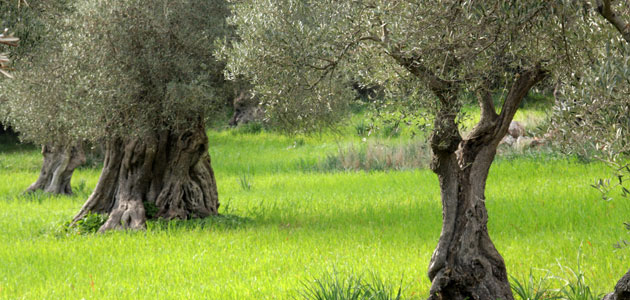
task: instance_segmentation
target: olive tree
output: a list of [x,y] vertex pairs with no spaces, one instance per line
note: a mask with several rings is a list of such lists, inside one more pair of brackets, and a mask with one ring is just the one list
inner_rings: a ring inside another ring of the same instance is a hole
[[[87,140],[103,145],[105,153],[103,169],[94,191],[74,218],[75,223],[91,212],[108,214],[108,219],[100,230],[144,228],[147,218],[175,219],[200,218],[216,214],[219,206],[215,177],[211,165],[205,128],[206,118],[212,114],[224,93],[223,66],[212,54],[216,39],[230,32],[224,20],[229,12],[223,0],[197,1],[189,0],[161,1],[157,0],[145,1],[90,0],[73,3],[73,13],[63,18],[58,30],[62,41],[57,48],[49,47],[49,54],[32,65],[40,70],[27,88],[18,90],[39,94],[53,93],[40,103],[35,97],[16,99],[14,104],[27,103],[35,105],[29,116],[34,119],[51,115],[62,132],[40,134],[35,130],[24,130],[34,140],[44,143],[49,139]],[[53,67],[47,65],[44,60],[52,61]]]
[[[560,130],[556,133],[568,151],[587,157],[593,156],[611,166],[614,172],[614,180],[601,180],[593,186],[603,191],[604,197],[617,188],[621,190],[623,196],[630,197],[630,191],[626,188],[630,171],[630,100],[630,10],[630,5],[621,1],[597,0],[583,2],[586,12],[583,17],[583,24],[568,37],[573,42],[580,41],[580,45],[589,45],[574,52],[575,60],[586,63],[575,66],[569,74],[562,79],[565,82],[556,96],[556,105],[554,113],[554,127]],[[606,300],[627,299],[630,295],[630,272],[629,270],[617,284],[614,292],[606,296]]]
[[[308,130],[340,119],[351,95],[346,83],[350,79],[360,78],[363,84],[376,84],[385,88],[392,96],[419,103],[434,116],[430,141],[433,157],[431,168],[437,175],[441,191],[443,214],[442,232],[428,268],[428,276],[432,282],[430,299],[513,299],[504,262],[491,240],[487,229],[488,215],[485,193],[486,180],[498,146],[524,97],[559,64],[566,60],[562,32],[573,24],[560,17],[561,1],[445,1],[386,0],[357,1],[235,0],[231,21],[237,28],[238,40],[226,43],[222,52],[228,58],[229,75],[249,78],[255,86],[255,91],[265,104],[269,117],[281,126],[297,130]],[[465,132],[460,128],[463,98],[475,95],[481,112],[480,120],[472,130]],[[498,95],[500,99],[497,107],[493,97]]]
[[62,99],[72,85],[61,64],[67,64],[60,59],[61,49],[64,42],[63,21],[72,8],[63,0],[54,1],[31,1],[25,6],[20,0],[1,3],[7,14],[3,20],[5,24],[14,28],[24,37],[19,51],[14,54],[18,80],[3,82],[0,91],[0,105],[2,122],[18,131],[22,140],[42,144],[43,162],[39,178],[26,191],[42,190],[53,194],[72,194],[70,182],[74,169],[86,161],[80,143],[75,142],[67,133],[72,125],[63,121],[68,116],[60,112],[63,108]]

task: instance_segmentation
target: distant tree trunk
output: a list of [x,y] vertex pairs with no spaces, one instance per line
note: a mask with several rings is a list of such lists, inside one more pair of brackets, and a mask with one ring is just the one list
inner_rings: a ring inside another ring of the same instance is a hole
[[85,163],[86,159],[83,149],[79,142],[75,145],[64,145],[60,146],[50,145],[44,145],[42,148],[43,162],[39,177],[36,182],[31,185],[26,192],[33,192],[37,190],[41,190],[48,193],[57,194],[64,194],[68,195],[72,194],[71,182],[72,174],[77,167]]
[[246,124],[250,122],[256,121],[260,121],[263,117],[264,113],[258,102],[256,98],[254,98],[250,91],[241,91],[238,96],[234,98],[233,102],[233,106],[234,112],[232,117],[229,121],[229,126],[237,126],[242,124]]
[[101,232],[113,229],[144,229],[147,218],[178,219],[201,218],[216,214],[219,206],[217,188],[208,150],[208,141],[203,124],[199,124],[196,128],[182,132],[162,131],[149,136],[137,138],[118,139],[110,141],[106,144],[104,167],[95,189],[73,221],[81,220],[88,212],[103,213],[110,215],[99,231]]
[[[428,272],[431,281],[430,300],[488,300],[493,299],[512,300],[513,297],[507,276],[505,264],[490,238],[487,227],[488,215],[485,203],[485,188],[489,170],[495,156],[497,146],[506,133],[518,107],[532,86],[544,78],[545,74],[542,70],[537,69],[519,74],[506,98],[500,114],[496,113],[490,94],[487,90],[480,92],[481,120],[465,139],[461,137],[456,123],[452,105],[443,105],[441,111],[436,115],[435,127],[431,140],[431,145],[433,152],[432,170],[438,175],[440,185],[443,210],[443,226],[439,241],[431,260]],[[436,93],[444,104],[455,103],[448,95]]]
[[630,300],[630,269],[615,286],[615,290],[614,292],[607,295],[602,299],[605,300]]

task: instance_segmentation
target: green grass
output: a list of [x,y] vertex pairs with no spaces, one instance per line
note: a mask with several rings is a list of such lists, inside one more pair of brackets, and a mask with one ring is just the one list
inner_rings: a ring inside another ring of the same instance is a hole
[[[0,299],[290,299],[303,293],[304,283],[334,271],[343,274],[373,274],[390,286],[402,286],[403,299],[424,299],[428,293],[427,265],[440,233],[441,211],[437,178],[428,170],[377,172],[303,172],[303,166],[315,163],[340,145],[361,142],[360,137],[288,137],[271,133],[243,134],[225,131],[209,133],[213,165],[218,182],[222,217],[203,222],[151,223],[147,232],[116,232],[100,235],[62,235],[58,227],[77,212],[98,178],[99,169],[79,169],[72,180],[76,190],[80,184],[85,187],[74,197],[21,196],[21,192],[37,178],[40,157],[36,148],[3,148],[0,156]],[[629,220],[630,201],[617,200],[606,203],[589,184],[609,173],[603,164],[585,164],[544,154],[497,159],[491,170],[487,190],[490,234],[505,260],[509,273],[516,278],[523,278],[531,272],[539,277],[549,271],[560,276],[568,276],[560,265],[576,269],[580,252],[580,267],[587,283],[596,292],[612,291],[615,282],[627,271],[630,249],[615,250],[612,245],[628,235],[622,223]]]

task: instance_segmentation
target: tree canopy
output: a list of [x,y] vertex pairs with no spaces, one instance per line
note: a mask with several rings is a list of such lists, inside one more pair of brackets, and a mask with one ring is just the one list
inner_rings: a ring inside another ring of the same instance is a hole
[[[520,1],[516,4],[497,1],[470,2],[450,1],[431,3],[419,1],[278,1],[273,3],[252,0],[234,2],[235,16],[229,20],[237,27],[239,40],[234,42],[228,56],[228,69],[232,74],[248,76],[255,84],[255,90],[267,105],[272,119],[297,129],[309,129],[342,118],[350,92],[348,81],[358,78],[362,84],[375,84],[385,87],[391,96],[408,101],[420,99],[421,104],[435,113],[440,106],[448,106],[455,112],[459,112],[463,92],[475,94],[483,90],[506,91],[511,87],[514,74],[524,70],[537,68],[549,70],[564,62],[568,53],[559,49],[563,44],[562,27],[573,26],[551,12],[562,8],[559,1]],[[435,101],[448,94],[455,102]]]
[[588,45],[575,52],[575,67],[563,78],[557,94],[557,103],[553,120],[556,127],[560,129],[559,136],[564,139],[563,145],[573,152],[579,153],[584,157],[595,155],[602,160],[610,162],[620,162],[628,158],[630,154],[630,102],[627,97],[630,93],[630,40],[626,20],[630,20],[630,7],[621,3],[611,4],[611,1],[594,1],[592,10],[584,16],[584,25],[581,31],[574,31],[574,38],[579,38],[583,45]]
[[60,142],[64,140],[99,140],[119,136],[140,135],[158,129],[184,130],[194,122],[215,112],[227,91],[221,72],[223,65],[212,54],[215,40],[231,32],[225,21],[228,11],[224,1],[181,1],[156,1],[149,4],[145,1],[82,1],[69,4],[63,12],[55,11],[56,17],[44,20],[48,39],[43,41],[15,75],[19,80],[4,87],[11,123],[27,140],[39,143]]

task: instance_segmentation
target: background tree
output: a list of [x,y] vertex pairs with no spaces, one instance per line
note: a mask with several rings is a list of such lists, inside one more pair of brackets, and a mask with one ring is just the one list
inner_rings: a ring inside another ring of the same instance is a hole
[[[74,169],[86,161],[81,145],[66,134],[72,125],[64,122],[67,115],[60,113],[64,108],[62,99],[68,95],[73,85],[70,77],[63,73],[67,70],[54,65],[68,63],[61,59],[61,48],[66,41],[63,38],[66,27],[63,21],[65,16],[70,13],[71,7],[63,0],[55,1],[32,1],[27,5],[17,1],[4,2],[2,4],[10,14],[6,20],[7,25],[15,27],[24,38],[20,52],[15,54],[19,80],[3,83],[1,94],[4,123],[21,133],[20,137],[23,141],[42,143],[43,162],[39,178],[26,191],[42,190],[53,194],[72,194],[71,179]],[[48,81],[41,81],[44,77]]]
[[[573,44],[588,45],[575,52],[574,60],[585,63],[577,65],[572,72],[563,78],[564,83],[556,96],[556,105],[554,113],[554,127],[559,129],[557,135],[567,150],[585,157],[594,157],[608,164],[614,172],[612,180],[601,180],[593,186],[601,190],[606,200],[611,193],[621,189],[623,197],[630,197],[630,191],[626,188],[630,174],[630,26],[630,6],[622,1],[598,0],[582,2],[586,8],[581,28],[567,35]],[[630,299],[630,272],[629,270],[617,284],[614,292],[606,296],[606,300]]]
[[[57,51],[52,50],[41,60],[33,63],[33,68],[39,68],[30,84],[15,89],[27,93],[42,93],[41,87],[55,92],[48,100],[35,103],[29,118],[53,114],[63,132],[49,133],[49,139],[89,140],[105,145],[105,159],[102,173],[94,191],[74,219],[79,220],[89,212],[106,213],[108,218],[101,231],[119,228],[143,228],[147,218],[184,219],[216,214],[219,205],[214,175],[211,167],[204,121],[217,110],[216,102],[223,104],[224,89],[222,73],[223,65],[212,55],[215,39],[230,32],[225,20],[228,13],[224,1],[139,1],[94,1],[74,2],[72,14],[67,16],[59,27],[60,43]],[[33,140],[46,143],[45,137],[34,130],[22,130]],[[34,98],[16,98],[15,105],[30,103]],[[50,68],[43,60],[52,61],[54,68]]]
[[[404,101],[417,103],[434,116],[430,143],[433,154],[432,170],[437,174],[442,192],[443,224],[441,236],[430,263],[428,274],[432,282],[430,299],[513,299],[503,260],[491,241],[487,229],[488,213],[486,209],[485,184],[497,148],[524,97],[559,64],[567,59],[561,32],[573,24],[556,14],[562,7],[560,2],[548,1],[444,1],[428,3],[424,1],[278,1],[234,0],[234,17],[230,20],[236,25],[239,39],[223,50],[229,60],[228,68],[232,75],[244,75],[254,83],[256,94],[262,98],[270,119],[280,126],[292,130],[311,130],[343,118],[348,101],[353,98],[346,82],[358,78],[366,85],[375,84],[384,87],[390,96],[405,95]],[[475,95],[480,109],[480,121],[470,132],[463,132],[458,124],[463,115],[461,108],[465,95]]]

